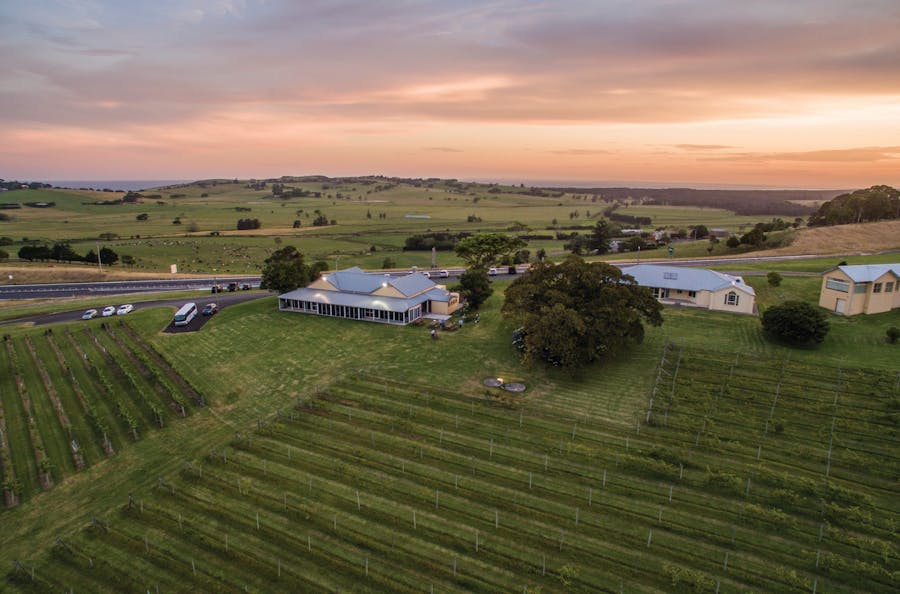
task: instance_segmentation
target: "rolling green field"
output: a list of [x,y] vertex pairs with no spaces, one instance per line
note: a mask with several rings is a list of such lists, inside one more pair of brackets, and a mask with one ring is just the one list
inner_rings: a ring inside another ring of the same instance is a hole
[[[405,252],[401,249],[407,236],[432,231],[504,231],[516,225],[529,230],[517,233],[554,235],[554,227],[585,226],[585,234],[609,204],[577,194],[539,196],[523,194],[526,189],[478,184],[455,185],[441,180],[415,185],[374,178],[362,180],[294,183],[289,186],[321,194],[317,197],[273,198],[270,187],[259,190],[222,180],[147,191],[139,203],[100,205],[93,203],[121,198],[121,193],[49,189],[5,192],[4,202],[54,202],[54,208],[25,208],[3,211],[14,220],[0,223],[0,235],[12,238],[14,243],[4,249],[14,256],[25,238],[47,242],[68,241],[79,255],[102,246],[136,259],[132,270],[166,272],[175,263],[181,273],[242,274],[258,271],[263,260],[280,245],[293,244],[311,260],[322,260],[345,267],[381,268],[385,258],[393,259],[397,267],[431,266],[431,252]],[[735,216],[731,211],[707,208],[627,205],[619,213],[652,217],[652,228],[672,227],[676,229],[699,223],[734,231],[772,217]],[[564,255],[563,240],[533,239],[529,245],[532,255],[544,248],[552,259]],[[697,242],[697,246],[680,248],[678,256],[706,256],[706,242]],[[262,226],[259,230],[236,231],[238,219],[258,219]],[[453,253],[438,253],[438,267],[460,263]],[[311,223],[320,214],[335,225],[316,226]],[[115,235],[112,239],[100,239],[100,233]],[[137,221],[137,215],[146,215],[146,221]],[[723,244],[715,253],[727,253]]]
[[[431,340],[427,327],[394,327],[279,312],[273,296],[226,308],[195,334],[163,334],[172,310],[143,308],[125,320],[80,322],[40,329],[8,324],[0,354],[0,469],[9,507],[0,513],[0,561],[7,569],[5,587],[15,591],[498,591],[889,592],[897,586],[897,413],[900,348],[885,341],[885,329],[900,325],[900,312],[851,318],[830,316],[831,334],[818,348],[791,349],[765,339],[757,317],[667,307],[662,328],[649,328],[642,345],[576,373],[522,365],[509,342],[513,324],[499,315],[505,282],[497,282],[479,322]],[[118,194],[73,191],[9,192],[3,199],[54,201],[55,208],[13,210],[0,235],[70,241],[79,253],[96,248],[98,229],[119,236],[101,243],[136,258],[135,270],[225,274],[257,272],[266,255],[286,244],[330,265],[380,268],[386,256],[399,268],[431,265],[431,253],[401,251],[406,236],[427,231],[504,231],[515,225],[546,236],[551,226],[592,225],[605,205],[576,195],[529,196],[512,187],[394,184],[372,182],[291,184],[322,196],[276,200],[268,192],[226,182],[162,189],[141,204],[94,205]],[[757,220],[714,209],[628,205],[617,212],[653,218],[653,227],[699,224],[736,230]],[[787,275],[780,287],[769,287],[764,276],[747,276],[761,310],[790,298],[816,302],[821,278]],[[743,271],[817,273],[838,263],[828,259],[738,265]],[[90,299],[72,304],[19,304],[4,316],[94,304]],[[707,257],[707,241],[677,244],[675,257]],[[484,378],[524,383],[523,395],[485,388]],[[563,256],[562,240],[534,239],[528,249]],[[238,218],[259,218],[262,230],[233,232]],[[847,259],[849,263],[895,261],[886,255]],[[454,255],[439,252],[438,267],[459,264]],[[318,213],[338,224],[312,227]],[[719,245],[711,255],[738,254]],[[665,260],[663,249],[641,255]]]
[[[884,330],[900,323],[900,312],[854,318],[831,317],[832,332],[817,349],[789,349],[764,340],[758,318],[667,307],[664,324],[628,353],[570,376],[557,370],[521,366],[508,340],[513,326],[499,315],[503,284],[482,310],[481,321],[432,341],[426,327],[394,327],[278,312],[272,296],[227,308],[195,334],[161,334],[172,311],[146,308],[105,329],[92,322],[54,327],[52,333],[11,327],[0,361],[11,372],[0,385],[11,464],[23,486],[21,506],[1,512],[0,561],[10,568],[8,585],[24,591],[73,589],[77,591],[340,589],[361,591],[556,590],[699,591],[892,591],[896,584],[896,419],[898,346],[885,343]],[[153,411],[135,395],[138,384],[163,407],[166,390],[152,392],[153,372],[167,366],[210,405],[189,408],[186,420],[167,408],[165,429],[153,430]],[[22,420],[10,425],[10,414],[25,415],[14,372],[24,368],[41,445],[52,460],[53,487],[41,489],[35,442]],[[815,299],[820,278],[786,277],[781,287],[769,288],[764,277],[749,277],[761,308],[788,298]],[[88,415],[78,414],[76,384],[106,408],[116,454],[107,456]],[[44,368],[85,451],[86,468],[77,469],[39,368]],[[126,404],[141,416],[140,440],[131,437],[111,394],[129,394]],[[90,361],[109,359],[100,373],[121,387],[110,391],[80,360],[75,345],[92,351]],[[488,390],[480,383],[489,376],[527,384],[521,397]],[[66,368],[52,352],[56,343]]]

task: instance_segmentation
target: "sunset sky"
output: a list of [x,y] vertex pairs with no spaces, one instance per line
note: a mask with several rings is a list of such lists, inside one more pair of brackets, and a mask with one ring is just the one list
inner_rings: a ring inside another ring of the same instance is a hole
[[375,174],[505,181],[563,180],[608,183],[831,188],[856,188],[881,183],[900,185],[900,3],[896,0],[605,0],[582,1],[176,0],[30,0],[0,3],[0,178],[25,180],[246,178],[312,174],[339,175]]

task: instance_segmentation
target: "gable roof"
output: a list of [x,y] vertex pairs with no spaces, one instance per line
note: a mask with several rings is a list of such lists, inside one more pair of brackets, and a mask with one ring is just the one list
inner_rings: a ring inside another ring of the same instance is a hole
[[341,292],[359,294],[370,294],[386,285],[394,288],[407,298],[436,287],[436,284],[423,274],[419,272],[415,272],[399,277],[394,277],[380,273],[368,273],[357,267],[353,267],[322,275]]
[[860,283],[871,282],[883,276],[886,272],[892,272],[896,278],[900,279],[900,263],[895,263],[891,264],[855,265],[843,265],[827,270],[826,274],[836,269],[841,270],[856,283]]
[[755,296],[755,292],[753,288],[745,284],[741,276],[734,276],[706,269],[650,264],[640,264],[622,268],[623,273],[630,275],[642,286],[681,290],[696,291],[704,290],[714,292],[730,286],[743,292]]

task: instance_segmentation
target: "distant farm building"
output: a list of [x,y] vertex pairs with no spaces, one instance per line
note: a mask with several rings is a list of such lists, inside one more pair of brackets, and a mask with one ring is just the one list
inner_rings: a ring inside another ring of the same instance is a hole
[[445,320],[460,307],[459,294],[448,290],[442,285],[437,285],[421,272],[414,272],[398,277],[377,273],[368,273],[356,267],[325,274],[306,287],[279,295],[279,310],[399,325],[408,324],[422,318]]
[[746,284],[740,276],[729,275],[711,270],[651,264],[639,264],[623,268],[622,272],[635,278],[639,285],[650,287],[655,298],[664,304],[686,306],[733,313],[756,314],[755,290]]
[[892,264],[858,265],[844,265],[826,271],[823,275],[819,305],[824,308],[842,315],[873,314],[886,312],[900,307],[900,263]]

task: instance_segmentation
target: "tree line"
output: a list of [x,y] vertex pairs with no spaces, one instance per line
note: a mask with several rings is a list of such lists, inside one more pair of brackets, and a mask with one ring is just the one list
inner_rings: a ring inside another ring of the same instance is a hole
[[590,189],[569,187],[570,188],[552,188],[574,194],[599,196],[604,202],[622,201],[639,198],[644,205],[691,206],[726,209],[741,215],[777,215],[808,216],[812,209],[808,206],[792,201],[807,200],[827,200],[833,198],[836,192],[824,190],[704,190],[685,188],[662,188],[658,189],[615,187]]
[[808,223],[809,227],[820,226],[827,226],[888,220],[900,218],[900,191],[887,185],[878,185],[868,188],[842,194],[823,204],[809,218]]
[[[47,261],[54,260],[58,262],[83,262],[96,263],[98,259],[98,253],[91,249],[83,256],[74,251],[70,244],[63,242],[59,242],[49,246],[45,244],[33,245],[26,245],[19,249],[18,256],[21,260],[34,261]],[[103,264],[111,265],[119,261],[119,256],[112,248],[104,247],[99,250],[99,261]],[[131,264],[135,261],[131,256],[123,255],[121,260],[126,264]]]

